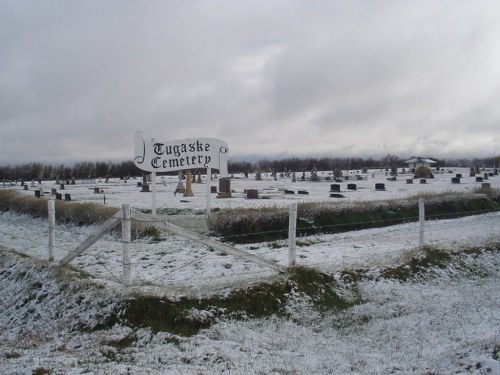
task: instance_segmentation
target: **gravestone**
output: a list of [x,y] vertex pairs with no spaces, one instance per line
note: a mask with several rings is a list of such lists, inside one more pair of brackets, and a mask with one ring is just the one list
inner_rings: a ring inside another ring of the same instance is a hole
[[330,191],[335,192],[340,192],[340,185],[338,184],[331,184],[331,186]]
[[197,181],[196,182],[198,183],[202,183],[201,173],[199,172],[197,177]]
[[192,174],[191,170],[187,170],[186,175],[186,189],[184,193],[183,194],[184,197],[193,197],[194,195],[193,191],[192,190],[192,185],[194,176]]
[[64,196],[65,199],[63,200],[67,201],[71,201],[71,195],[69,193],[65,193]]
[[219,192],[217,197],[220,198],[231,198],[231,182],[230,178],[225,177],[227,178],[223,178],[219,179]]
[[61,183],[60,186],[60,190],[65,190],[65,186],[64,183]]
[[99,187],[94,187],[94,192],[95,194],[99,194],[100,192],[100,191]]
[[56,195],[57,193],[57,189],[56,188],[52,188],[51,191],[51,195]]
[[347,187],[348,190],[357,190],[357,188],[356,184],[348,184]]
[[142,187],[142,182],[140,181],[137,182],[137,187]]
[[423,179],[420,179],[420,184],[426,184],[427,182],[425,178],[421,178]]
[[28,185],[24,184],[23,186],[23,190],[27,191],[28,189]]
[[257,170],[256,175],[256,177],[255,177],[257,181],[261,181],[262,179],[261,171],[259,170]]
[[142,184],[141,191],[142,192],[147,192],[151,191],[149,190],[149,186],[146,182],[146,184]]
[[486,190],[492,189],[491,188],[491,187],[490,183],[485,183],[483,182],[481,186],[481,189]]
[[413,178],[408,178],[407,180],[406,178],[406,183],[409,184],[413,184]]
[[62,200],[62,195],[63,194],[59,193],[54,194],[56,195],[56,200]]
[[298,190],[298,194],[303,195],[309,195],[309,192],[304,190]]
[[284,194],[294,194],[296,193],[292,190],[285,189],[284,192]]
[[292,182],[296,182],[297,181],[296,177],[296,173],[294,171],[292,174]]
[[384,191],[385,189],[385,184],[383,183],[376,183],[375,186],[375,190],[380,191]]
[[316,166],[314,166],[310,174],[310,180],[314,182],[315,182],[319,181],[319,177],[317,171]]
[[458,173],[456,175],[457,178],[461,179],[462,178],[462,174]]
[[478,176],[477,178],[476,176],[476,182],[483,182],[483,177]]
[[483,179],[486,180],[490,179],[489,178],[488,173],[484,173]]
[[176,193],[183,193],[185,192],[185,188],[183,182],[183,176],[182,171],[179,171],[178,176],[179,181],[178,182],[175,192]]
[[471,177],[475,177],[475,169],[476,168],[472,167],[471,166],[469,176]]
[[337,193],[331,193],[330,196],[332,198],[345,198],[345,196],[341,194]]
[[249,199],[258,199],[259,197],[258,189],[247,189],[246,192],[246,197]]
[[460,183],[460,179],[461,181],[460,177],[452,177],[451,180],[452,183]]
[[41,198],[41,194],[40,190],[35,190],[35,197],[37,198]]
[[211,186],[211,193],[217,193],[217,187],[215,186]]

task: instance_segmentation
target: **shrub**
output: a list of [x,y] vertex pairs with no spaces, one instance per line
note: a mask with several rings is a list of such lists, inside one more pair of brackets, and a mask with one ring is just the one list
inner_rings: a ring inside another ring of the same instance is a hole
[[[56,222],[60,224],[71,224],[79,226],[85,225],[100,224],[106,221],[118,212],[119,208],[106,206],[97,203],[87,202],[75,202],[55,201]],[[0,207],[1,211],[11,211],[36,217],[48,218],[48,205],[46,200],[32,197],[28,197],[17,192],[13,191],[0,191]],[[132,228],[133,238],[142,237],[150,237],[155,241],[159,241],[161,238],[159,230],[154,226],[133,221]]]
[[[426,216],[436,219],[453,218],[489,210],[496,210],[499,206],[498,200],[479,194],[457,193],[429,194],[400,199],[381,201],[360,202],[341,204],[337,202],[314,202],[302,203],[298,205],[297,236],[303,236],[318,233],[336,233],[362,229],[392,225],[418,220],[418,201],[420,197],[425,198],[426,208]],[[223,237],[223,240],[239,243],[247,243],[259,241],[267,241],[288,238],[288,208],[273,207],[273,208],[221,210],[213,214],[210,218],[208,224],[212,234]]]
[[422,167],[418,167],[415,172],[415,178],[431,178],[432,174],[432,170],[431,169],[427,167],[421,166]]

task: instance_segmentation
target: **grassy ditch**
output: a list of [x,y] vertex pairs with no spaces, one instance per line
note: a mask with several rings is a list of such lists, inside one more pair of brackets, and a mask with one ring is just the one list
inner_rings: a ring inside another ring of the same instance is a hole
[[[481,193],[452,193],[430,194],[401,199],[378,201],[342,203],[338,202],[310,202],[298,204],[297,225],[297,236],[304,236],[321,233],[336,233],[399,224],[418,220],[418,201],[421,196],[425,199],[426,219],[437,219],[454,218],[489,211],[494,211],[500,208],[499,191],[491,190],[488,195]],[[228,209],[215,212],[210,218],[208,224],[212,234],[220,237],[224,240],[236,243],[248,243],[281,239],[286,239],[288,235],[288,208],[275,207],[248,209]]]
[[175,334],[189,336],[197,333],[200,329],[208,327],[223,316],[235,319],[259,318],[274,315],[286,316],[284,309],[287,302],[292,295],[300,294],[308,296],[313,305],[321,311],[326,311],[346,309],[358,301],[343,297],[336,292],[338,284],[331,275],[317,270],[303,267],[296,267],[287,279],[270,283],[260,283],[241,289],[237,289],[224,296],[216,295],[201,299],[190,297],[184,297],[175,301],[164,298],[141,295],[137,295],[126,302],[125,312],[122,316],[126,324],[143,327],[149,327],[155,331],[165,331]]
[[[119,209],[92,202],[70,202],[55,200],[55,216],[57,224],[70,224],[78,226],[97,224],[103,223],[119,211]],[[48,218],[48,205],[46,200],[33,197],[29,197],[14,191],[5,190],[0,192],[0,212],[5,212],[9,211],[29,215],[36,218]],[[153,226],[136,222],[132,222],[132,229],[133,237],[151,237],[154,239],[161,237],[159,231]],[[115,230],[120,231],[120,226]]]
[[233,290],[225,296],[215,295],[204,298],[184,297],[178,300],[138,294],[126,301],[119,322],[135,327],[149,327],[154,331],[163,331],[182,336],[190,336],[224,318],[235,319],[247,319],[268,317],[274,315],[292,319],[288,312],[287,305],[292,304],[297,296],[306,300],[321,314],[345,310],[357,304],[364,303],[359,291],[359,282],[376,282],[382,279],[388,279],[409,282],[427,277],[439,277],[435,270],[452,269],[450,275],[464,274],[485,277],[491,276],[484,271],[480,265],[475,265],[469,259],[488,252],[497,254],[500,250],[500,242],[481,248],[466,248],[455,251],[433,247],[427,247],[410,255],[400,265],[379,269],[362,269],[344,270],[336,276],[319,270],[305,267],[297,267],[292,270],[286,279],[253,285],[246,288]]

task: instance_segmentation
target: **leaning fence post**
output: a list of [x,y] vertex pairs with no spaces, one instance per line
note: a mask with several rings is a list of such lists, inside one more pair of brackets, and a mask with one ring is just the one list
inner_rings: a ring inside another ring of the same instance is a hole
[[423,247],[424,245],[424,233],[425,213],[424,198],[419,198],[419,247]]
[[289,215],[289,232],[288,236],[289,246],[289,255],[288,259],[289,267],[295,266],[296,262],[296,252],[295,248],[296,242],[296,233],[297,211],[297,202],[293,202],[290,206]]
[[49,232],[49,262],[53,262],[55,259],[54,252],[55,254],[55,204],[54,200],[48,200],[48,210]]
[[122,280],[125,292],[128,293],[129,289],[131,285],[131,263],[130,254],[131,232],[131,216],[130,205],[124,203],[123,208],[122,233],[122,247],[123,269],[123,280]]

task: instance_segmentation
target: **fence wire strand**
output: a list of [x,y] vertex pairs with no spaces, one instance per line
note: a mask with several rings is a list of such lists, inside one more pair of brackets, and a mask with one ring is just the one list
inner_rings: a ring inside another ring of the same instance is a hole
[[[472,211],[465,213],[449,213],[425,215],[425,232],[437,232],[448,230],[461,229],[464,224],[453,220],[458,219],[464,219],[469,216],[496,213],[500,211],[489,209]],[[27,242],[39,245],[40,236],[33,236],[23,235],[23,231],[33,231],[33,227],[46,231],[49,227],[46,216],[42,215],[28,223],[6,216],[4,211],[0,216],[1,220],[0,225],[6,223],[6,227],[11,226],[22,229],[21,233],[16,229],[15,235],[3,226],[0,230],[0,234],[21,239]],[[151,285],[161,279],[173,280],[170,276],[201,260],[221,259],[217,251],[211,251],[208,245],[199,245],[208,248],[205,253],[194,259],[185,262],[149,280],[141,280],[140,285]],[[368,225],[375,227],[379,224],[385,224],[393,222],[399,224],[418,224],[418,215],[401,219],[371,220],[354,224],[350,223],[343,223],[313,227],[316,230]],[[90,237],[96,228],[85,228],[84,232],[79,226],[65,225],[57,225],[54,229],[60,236],[66,236],[77,240],[81,237]],[[270,241],[274,243],[282,241],[283,245],[277,248],[269,248],[265,246],[260,246],[259,251],[253,252],[251,248],[244,250],[250,253],[262,257],[270,255],[282,254],[283,250],[287,249],[286,239]],[[252,275],[261,275],[275,272],[262,267],[258,271],[246,270],[244,277],[240,274],[232,274],[224,275],[224,279],[244,279]],[[99,239],[113,252],[120,251],[119,245],[122,240],[115,235],[108,235]],[[92,251],[88,251],[88,255],[97,261],[96,265],[102,267],[118,284],[122,282],[121,278],[111,269]],[[168,236],[169,247],[185,248],[191,241],[179,235],[174,234]],[[289,229],[277,229],[279,230],[260,231],[219,237],[219,239],[228,240],[238,237],[287,232]],[[221,275],[205,275],[198,277],[189,277],[190,282],[217,280]],[[483,220],[468,220],[466,226],[484,226]],[[372,255],[395,255],[393,251],[375,251]],[[136,244],[142,246],[148,242],[144,239],[132,241],[132,245]],[[329,243],[335,239],[313,241],[312,245],[320,243]],[[152,221],[140,220],[138,222],[148,225],[154,225]],[[319,263],[308,263],[312,266],[324,266],[325,262]],[[122,260],[118,256],[114,263],[121,265]],[[311,227],[297,227],[297,231],[305,230]],[[171,249],[166,252],[170,255],[174,254],[175,250]],[[30,215],[29,212],[22,212],[21,215]],[[37,210],[44,211],[38,207],[32,207]],[[340,261],[344,265],[344,256]],[[402,238],[403,234],[395,237]],[[415,233],[419,232],[416,226]],[[297,237],[298,240],[306,237]],[[450,221],[444,222],[443,218]],[[19,212],[13,215],[19,216]],[[164,221],[158,218],[158,222]],[[341,233],[330,233],[334,235]],[[403,236],[407,238],[407,233]]]

